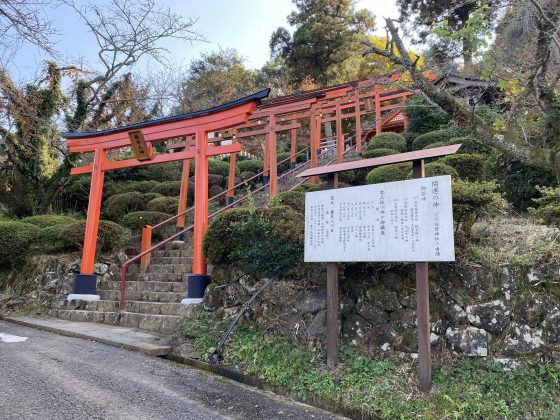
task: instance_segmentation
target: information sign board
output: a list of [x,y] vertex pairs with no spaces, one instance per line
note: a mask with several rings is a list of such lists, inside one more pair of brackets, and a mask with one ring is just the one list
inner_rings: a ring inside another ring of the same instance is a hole
[[439,176],[418,179],[306,193],[305,206],[305,262],[410,262],[455,261],[451,185],[451,176]]

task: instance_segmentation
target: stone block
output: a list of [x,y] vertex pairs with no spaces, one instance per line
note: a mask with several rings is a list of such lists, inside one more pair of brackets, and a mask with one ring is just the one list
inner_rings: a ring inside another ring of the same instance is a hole
[[511,318],[511,313],[502,300],[495,300],[490,302],[467,306],[466,311],[467,317],[470,324],[478,328],[481,328],[491,333],[500,334],[510,322]]
[[448,328],[445,333],[446,340],[453,354],[463,354],[467,356],[475,356],[484,357],[488,356],[488,351],[491,335],[485,330],[469,326],[469,327]]

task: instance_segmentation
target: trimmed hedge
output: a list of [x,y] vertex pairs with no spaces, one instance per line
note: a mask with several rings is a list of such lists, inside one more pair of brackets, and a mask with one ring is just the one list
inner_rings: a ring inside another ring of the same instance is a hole
[[223,187],[226,183],[226,179],[227,181],[228,177],[224,178],[223,176],[214,174],[209,174],[208,177],[208,183],[209,187],[216,186],[218,186]]
[[[165,196],[179,197],[181,186],[181,181],[167,181],[165,182],[161,182],[151,191]],[[191,195],[191,190],[194,191],[194,185],[189,182],[189,195]]]
[[29,252],[32,241],[36,238],[40,231],[39,227],[33,224],[14,221],[2,221],[0,224],[0,265],[4,265],[13,266],[22,263]]
[[106,188],[104,190],[104,195],[111,196],[128,192],[134,192],[147,193],[152,192],[156,187],[160,185],[160,182],[152,180],[148,180],[144,181],[125,181],[113,182],[106,184]]
[[490,153],[493,149],[491,147],[484,144],[471,136],[466,136],[462,137],[454,137],[449,140],[446,144],[462,144],[461,148],[459,149],[459,153],[466,154],[481,154],[485,155]]
[[[219,186],[211,186],[208,190],[208,197],[211,198],[225,191],[225,189]],[[225,195],[217,199],[218,200],[219,200],[225,197]]]
[[450,155],[440,159],[438,162],[451,166],[457,171],[459,178],[471,181],[476,181],[483,180],[485,177],[487,169],[487,161],[485,157],[479,154],[456,154],[454,155]]
[[432,143],[423,147],[423,150],[433,148],[446,146],[448,144],[444,142],[435,142],[437,143]]
[[35,242],[35,246],[40,252],[47,253],[54,253],[77,249],[76,245],[69,243],[64,234],[70,225],[64,224],[50,226],[40,230]]
[[[229,166],[230,168],[229,162],[213,159],[209,159],[208,164],[208,170],[209,174],[221,175],[223,177],[227,177],[229,174]],[[239,170],[235,171],[239,173]]]
[[406,140],[404,136],[398,133],[392,132],[385,132],[376,135],[371,139],[367,148],[368,149],[390,149],[394,150],[398,152],[404,152],[406,149]]
[[[96,252],[100,253],[110,252],[119,249],[123,243],[126,234],[125,229],[116,223],[105,220],[100,220],[99,222]],[[82,249],[85,232],[86,221],[80,221],[72,225],[70,225],[60,234],[72,248]]]
[[61,225],[66,225],[77,222],[77,219],[68,216],[62,215],[36,215],[21,219],[20,222],[25,223],[29,223],[39,227],[40,228],[44,228],[52,226]]
[[279,272],[284,275],[295,272],[303,266],[304,226],[304,219],[303,215],[286,206],[252,209],[235,209],[223,212],[212,221],[206,233],[204,240],[203,251],[209,263],[213,265],[233,265],[239,267],[243,272],[265,276],[271,276]]
[[167,181],[180,180],[182,171],[182,162],[168,162],[155,165],[150,165],[142,167],[138,169],[138,175],[142,178],[146,180],[153,180],[159,182]]
[[305,210],[305,193],[301,191],[294,190],[292,191],[286,191],[279,194],[273,199],[270,206],[273,207],[287,206],[296,211],[300,213],[304,214]]
[[[450,175],[454,179],[459,178],[459,174],[454,168],[439,161],[435,162],[429,163],[425,165],[425,177],[432,177],[444,175]],[[413,171],[411,170],[408,175],[408,179],[413,177]]]
[[154,211],[140,211],[136,212],[132,212],[126,215],[123,219],[122,224],[133,231],[137,232],[141,231],[142,227],[146,225],[150,225],[152,226],[161,222],[165,220],[170,217],[170,215],[162,212]]
[[246,172],[252,172],[255,174],[262,172],[264,167],[264,164],[262,160],[244,160],[236,163],[239,170],[241,173]]
[[154,199],[156,198],[163,197],[165,197],[158,193],[144,193],[144,196],[146,200],[148,203]]
[[366,177],[367,184],[372,184],[404,180],[408,178],[408,176],[412,169],[412,163],[399,163],[399,164],[383,166],[375,168],[370,171]]
[[114,195],[106,199],[103,211],[104,215],[109,219],[115,221],[119,221],[127,214],[131,212],[144,210],[147,204],[144,195],[139,192],[133,191]]
[[178,209],[179,203],[179,198],[175,197],[169,197],[161,196],[150,201],[147,205],[147,211],[152,212],[159,212],[169,214],[176,214]]
[[376,149],[371,149],[369,148],[362,153],[362,158],[366,159],[379,157],[391,155],[397,153],[397,151],[393,149],[384,148]]
[[412,143],[412,150],[422,150],[426,146],[430,144],[442,142],[448,144],[450,140],[457,137],[457,131],[453,129],[444,129],[442,130],[438,130],[423,134],[417,137]]

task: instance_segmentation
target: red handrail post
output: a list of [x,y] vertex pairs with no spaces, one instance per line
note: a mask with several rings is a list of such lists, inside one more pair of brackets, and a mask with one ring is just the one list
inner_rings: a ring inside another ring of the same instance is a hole
[[[141,252],[148,250],[152,245],[152,234],[153,226],[147,225],[142,228],[141,248]],[[145,273],[150,262],[151,258],[151,253],[147,253],[141,257],[140,262],[140,272]]]
[[[310,139],[311,167],[314,168],[318,166],[318,154],[320,134],[321,133],[317,133],[318,130],[316,113],[316,109],[313,105],[310,112],[310,117],[309,121],[310,125]],[[311,179],[311,184],[318,184],[318,177],[314,175]]]
[[355,122],[356,130],[355,128],[356,136],[355,134],[356,143],[356,147],[357,153],[362,154],[362,135],[361,118],[360,111],[361,113],[361,108],[359,91],[356,91],[355,108]]
[[336,107],[336,150],[337,162],[342,162],[343,158],[344,146],[344,136],[342,132],[342,118],[340,102],[341,101],[337,100]]
[[208,224],[208,159],[206,152],[208,140],[206,131],[200,129],[196,134],[195,183],[196,189],[195,193],[194,218],[193,269],[193,274],[206,274],[206,262],[202,250],[203,240]]

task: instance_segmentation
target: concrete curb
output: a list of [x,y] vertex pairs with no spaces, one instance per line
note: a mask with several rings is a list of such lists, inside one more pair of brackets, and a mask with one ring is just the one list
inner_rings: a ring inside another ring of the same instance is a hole
[[79,332],[48,325],[44,322],[36,322],[41,320],[36,318],[16,317],[4,317],[1,319],[15,324],[29,327],[54,333],[65,336],[90,340],[102,343],[113,347],[122,348],[129,350],[141,352],[150,356],[162,357],[167,355],[171,349],[170,347],[147,343],[133,342],[129,340],[123,340],[124,337],[111,339],[105,338],[90,332]]

